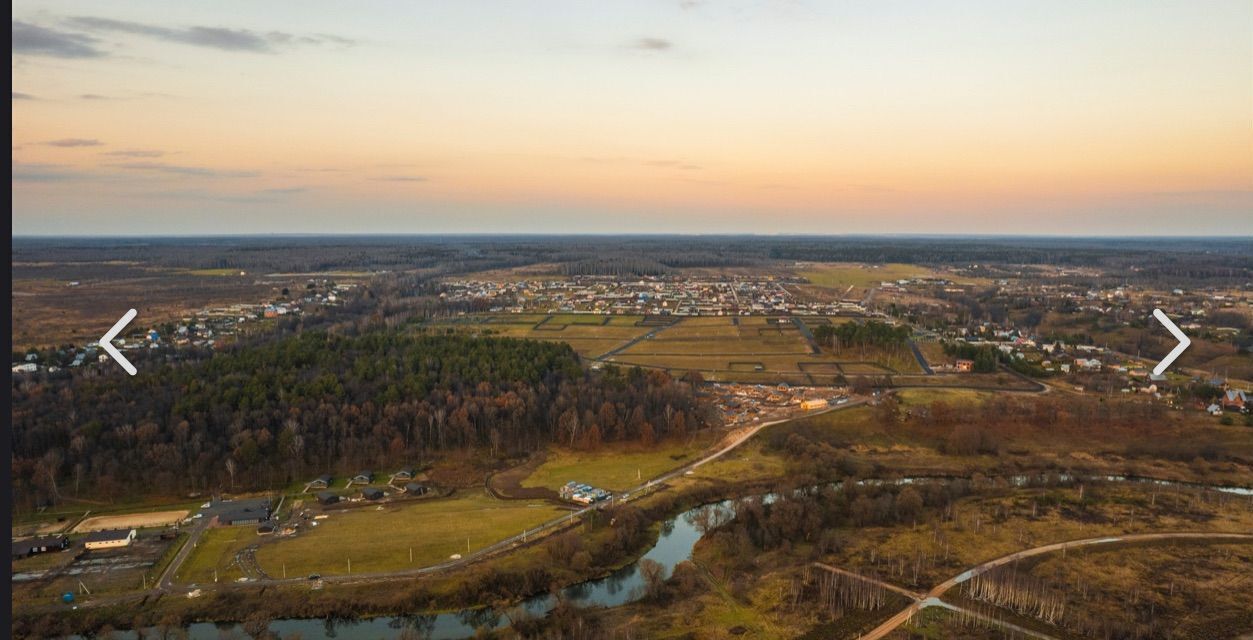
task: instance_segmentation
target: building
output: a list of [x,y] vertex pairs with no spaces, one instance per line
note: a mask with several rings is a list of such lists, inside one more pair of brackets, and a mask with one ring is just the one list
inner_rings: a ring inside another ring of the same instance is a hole
[[12,559],[24,558],[43,553],[66,550],[69,546],[69,539],[63,535],[30,538],[12,542]]
[[410,480],[414,477],[416,472],[414,468],[410,467],[399,469],[393,476],[393,480],[400,480],[405,481]]
[[428,492],[428,488],[423,484],[416,482],[410,482],[405,485],[405,492],[410,495],[423,495]]
[[133,529],[127,530],[100,531],[92,532],[85,538],[84,545],[87,550],[100,550],[127,547],[137,538],[137,532]]
[[973,372],[974,364],[973,360],[963,359],[958,359],[955,363],[955,369],[959,372]]
[[1242,390],[1231,389],[1229,388],[1225,390],[1221,399],[1221,403],[1224,410],[1241,411],[1245,409],[1248,405],[1248,399],[1246,393]]
[[351,484],[368,484],[374,481],[374,472],[370,470],[365,470],[352,477]]
[[328,489],[333,480],[332,476],[329,474],[323,474],[310,482],[308,487],[311,489]]
[[263,498],[242,500],[223,503],[217,515],[218,523],[222,525],[232,526],[241,525],[257,525],[269,520],[271,515],[272,503],[271,498]]
[[367,500],[379,500],[384,497],[384,493],[381,489],[370,487],[368,487],[362,490],[362,497]]
[[827,408],[828,404],[828,401],[824,399],[816,399],[812,400],[806,400],[802,402],[800,406],[803,411],[810,411]]
[[316,494],[317,501],[322,505],[326,506],[338,503],[341,497],[329,491],[323,491]]

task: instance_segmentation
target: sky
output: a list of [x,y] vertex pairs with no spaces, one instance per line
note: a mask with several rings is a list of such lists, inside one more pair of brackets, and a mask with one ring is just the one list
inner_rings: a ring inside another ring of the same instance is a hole
[[1253,235],[1253,2],[1056,1],[744,2],[709,0],[298,2],[219,1],[203,3],[14,0],[13,7],[13,233],[19,235],[329,233],[902,233],[1100,235]]

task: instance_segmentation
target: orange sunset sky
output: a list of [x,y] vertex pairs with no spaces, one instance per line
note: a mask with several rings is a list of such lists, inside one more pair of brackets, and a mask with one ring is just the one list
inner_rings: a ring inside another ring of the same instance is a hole
[[805,233],[1252,234],[1253,230],[1253,2],[645,2],[17,2],[13,3],[13,233],[24,234],[385,233],[543,233],[558,232]]

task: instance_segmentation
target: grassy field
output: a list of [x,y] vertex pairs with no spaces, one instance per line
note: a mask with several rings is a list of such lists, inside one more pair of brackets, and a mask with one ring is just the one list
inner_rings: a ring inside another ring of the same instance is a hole
[[373,505],[333,512],[316,527],[304,527],[295,537],[267,539],[260,544],[255,556],[262,569],[272,576],[288,575],[295,576],[317,573],[329,575],[349,573],[348,563],[351,559],[352,573],[376,572],[420,567],[446,560],[453,554],[463,554],[489,545],[560,515],[564,511],[549,504],[495,500],[478,491],[470,491],[450,498],[401,504]]
[[544,462],[520,484],[524,487],[543,487],[556,490],[570,480],[587,483],[600,488],[619,491],[638,485],[640,481],[649,479],[693,460],[709,443],[707,438],[680,441],[676,440],[663,442],[651,449],[619,446],[595,452],[585,452],[554,448],[549,451]]
[[643,316],[611,316],[583,314],[483,314],[463,317],[452,321],[430,325],[438,329],[452,329],[482,335],[490,335],[567,343],[581,355],[588,358],[596,358],[649,331],[649,327],[636,326]]
[[916,265],[893,263],[878,265],[851,263],[814,264],[798,272],[816,286],[843,290],[850,287],[865,289],[878,286],[881,282],[924,277],[943,278],[959,284],[970,284],[977,283],[976,279],[962,277],[937,271]]
[[255,542],[258,538],[253,527],[241,526],[239,527],[225,527],[206,530],[199,539],[195,548],[180,568],[176,577],[180,582],[205,584],[214,582],[215,568],[219,582],[230,582],[244,575],[233,562],[235,553],[251,542]]

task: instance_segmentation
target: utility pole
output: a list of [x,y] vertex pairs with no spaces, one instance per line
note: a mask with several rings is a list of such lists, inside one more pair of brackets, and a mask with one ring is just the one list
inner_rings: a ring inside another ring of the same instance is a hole
[[413,549],[411,546],[409,549],[409,560],[412,565],[413,562]]
[[350,575],[351,571],[351,561],[350,556],[349,558],[347,558],[348,572]]

